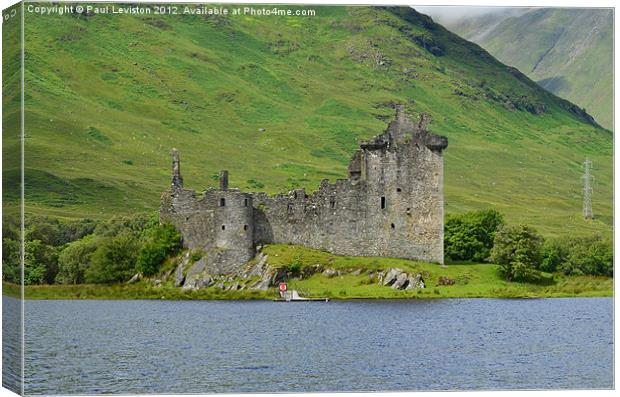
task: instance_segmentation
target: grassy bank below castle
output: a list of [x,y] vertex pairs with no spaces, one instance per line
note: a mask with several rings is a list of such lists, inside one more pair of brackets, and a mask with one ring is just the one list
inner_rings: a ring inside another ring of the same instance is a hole
[[[276,267],[285,267],[292,263],[296,263],[303,267],[318,264],[340,271],[341,275],[329,278],[318,273],[306,279],[294,279],[289,281],[289,288],[311,297],[328,297],[336,299],[452,298],[520,298],[613,296],[613,279],[605,277],[581,276],[567,276],[560,274],[544,274],[546,281],[542,284],[508,282],[501,278],[498,265],[488,264],[454,263],[444,267],[435,264],[390,258],[354,257],[338,256],[321,251],[284,245],[273,245],[265,248],[263,252],[269,256],[269,264]],[[398,268],[407,273],[422,273],[426,285],[425,289],[403,291],[380,285],[372,280],[367,273],[390,268]],[[454,281],[454,285],[438,285],[440,276]],[[354,272],[359,269],[363,269],[362,273],[356,276]]]
[[[284,245],[266,246],[263,251],[269,258],[268,262],[273,267],[294,268],[301,269],[319,264],[324,268],[333,269],[341,274],[330,278],[318,273],[306,278],[293,278],[288,281],[289,289],[296,289],[305,297],[328,297],[334,299],[401,299],[405,298],[422,299],[447,298],[539,298],[562,297],[604,297],[613,295],[613,279],[606,277],[582,276],[567,276],[559,274],[545,274],[546,282],[539,284],[509,282],[500,278],[498,265],[491,264],[450,264],[443,269],[440,265],[390,258],[354,257],[338,256],[325,252],[301,247]],[[248,290],[226,291],[213,287],[194,291],[186,291],[170,286],[168,282],[157,288],[145,280],[135,284],[93,285],[54,285],[26,286],[25,299],[158,299],[181,300],[227,300],[272,299],[277,296],[276,288],[265,291]],[[426,285],[425,289],[403,291],[380,285],[369,274],[391,268],[398,268],[408,273],[422,273]],[[3,282],[3,294],[19,298],[19,286]],[[441,276],[454,281],[454,285],[437,285]]]
[[[180,288],[164,286],[156,287],[149,283],[144,282],[135,284],[114,284],[110,285],[92,284],[64,285],[47,285],[25,286],[25,299],[46,300],[71,300],[75,299],[126,300],[155,299],[178,300],[249,300],[272,299],[275,295],[275,288],[271,291],[244,290],[240,291],[224,291],[215,288],[211,288],[194,291],[184,291]],[[19,298],[20,294],[19,285],[3,282],[3,295]]]

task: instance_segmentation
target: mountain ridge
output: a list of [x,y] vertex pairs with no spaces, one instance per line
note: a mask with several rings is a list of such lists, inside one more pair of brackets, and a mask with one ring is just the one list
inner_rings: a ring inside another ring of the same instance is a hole
[[[609,132],[596,127],[586,113],[573,104],[547,92],[516,69],[505,66],[478,46],[454,35],[428,17],[406,8],[350,7],[317,7],[316,18],[278,18],[274,19],[188,16],[64,16],[61,22],[29,15],[26,21],[26,87],[27,160],[26,180],[27,210],[31,213],[70,217],[107,217],[113,214],[157,209],[160,194],[170,183],[169,149],[176,147],[181,153],[186,186],[199,191],[215,184],[219,169],[229,169],[231,187],[277,193],[300,187],[315,191],[321,179],[345,177],[348,160],[359,142],[383,131],[396,103],[402,103],[414,117],[424,112],[432,116],[431,131],[449,137],[445,169],[446,213],[493,207],[505,213],[509,221],[530,223],[552,236],[571,229],[581,233],[611,230],[611,168],[612,138]],[[592,223],[581,220],[580,180],[581,164],[587,155],[594,160],[597,183],[594,201],[596,218]],[[15,109],[5,100],[5,124],[17,123]],[[15,168],[5,162],[5,180],[18,177]],[[16,198],[5,194],[5,205],[15,203]],[[5,141],[5,153],[15,148],[13,143]]]
[[548,90],[562,97],[575,102],[589,111],[602,126],[612,129],[613,111],[612,107],[613,21],[613,11],[608,9],[593,9],[547,8],[523,9],[507,8],[479,16],[448,20],[444,22],[449,29],[469,40],[476,42],[503,62],[516,67]]

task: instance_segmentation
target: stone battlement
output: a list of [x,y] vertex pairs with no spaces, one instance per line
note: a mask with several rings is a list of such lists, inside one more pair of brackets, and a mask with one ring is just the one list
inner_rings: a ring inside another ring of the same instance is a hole
[[443,263],[443,150],[448,146],[447,138],[427,132],[428,119],[424,114],[418,123],[412,123],[401,106],[397,106],[396,117],[383,133],[368,142],[362,143],[351,159],[348,169],[349,179],[339,179],[333,183],[323,179],[318,190],[308,194],[302,188],[272,197],[264,193],[246,192],[228,188],[228,171],[222,171],[220,175],[220,187],[207,189],[201,199],[194,192],[183,188],[178,151],[172,150],[172,185],[162,196],[160,221],[173,223],[182,233],[184,247],[203,250],[207,256],[207,271],[212,274],[233,273],[254,256],[256,244],[279,243],[295,244],[328,251],[338,255],[395,257]]

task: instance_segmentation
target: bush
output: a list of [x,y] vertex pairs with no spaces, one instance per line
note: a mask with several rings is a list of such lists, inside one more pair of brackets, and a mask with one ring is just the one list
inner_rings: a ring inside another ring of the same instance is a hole
[[197,262],[205,256],[205,252],[201,250],[195,250],[197,251],[192,251],[190,255],[190,259],[191,263],[193,263]]
[[55,277],[58,270],[58,248],[45,244],[39,240],[25,241],[24,274],[24,285],[34,284],[53,283]]
[[[54,283],[59,269],[59,255],[64,245],[91,233],[95,227],[95,221],[87,219],[74,221],[62,221],[55,218],[37,216],[28,218],[25,227],[25,251],[24,284],[31,284]],[[14,217],[3,218],[3,248],[4,252],[3,261],[3,280],[15,283],[21,283],[20,251],[21,241],[21,229],[18,219]]]
[[6,237],[2,240],[2,274],[3,280],[17,284],[21,284],[20,248],[20,244],[19,241]]
[[541,260],[542,238],[537,234],[535,230],[527,226],[521,225],[519,226],[504,227],[497,232],[494,241],[494,245],[491,251],[491,260],[499,265],[502,276],[509,281],[538,281],[541,277],[540,273],[537,269]]
[[139,252],[136,265],[136,270],[144,275],[149,276],[157,273],[161,264],[167,256],[166,252],[163,247],[153,242],[147,242]]
[[298,276],[301,271],[302,267],[302,264],[298,262],[294,262],[287,265],[287,272],[293,277]]
[[544,272],[551,273],[557,272],[568,256],[568,252],[569,240],[564,239],[560,240],[553,240],[545,241],[542,248],[541,260],[538,269]]
[[159,221],[157,214],[136,214],[138,215],[126,216],[120,216],[114,217],[104,223],[98,224],[93,233],[101,236],[110,237],[117,236],[124,233],[128,233],[137,238],[143,234],[145,230],[148,230],[158,225]]
[[470,212],[462,215],[454,215],[448,216],[445,225],[444,241],[445,255],[452,260],[463,260],[484,261],[489,257],[497,229],[503,225],[503,217],[498,211],[492,210]]
[[56,218],[44,217],[29,217],[25,226],[25,239],[33,241],[38,240],[47,245],[56,246],[61,246],[70,242],[78,240],[87,235],[92,233],[97,225],[95,221],[89,219],[85,219],[73,221],[62,221]]
[[99,245],[93,254],[91,260],[91,265],[86,269],[85,276],[85,281],[91,283],[104,283],[123,282],[128,280],[135,272],[135,267],[139,245],[136,239],[130,233],[124,233],[114,237],[102,238]]
[[164,260],[170,255],[175,254],[181,248],[181,236],[174,226],[167,224],[158,225],[150,229],[147,235],[147,240],[138,254],[136,265],[136,270],[147,276],[156,274]]
[[58,262],[59,268],[55,281],[60,284],[77,284],[84,283],[86,270],[90,267],[92,256],[98,247],[99,241],[91,235],[77,241],[70,243],[60,254]]
[[302,258],[302,254],[298,254],[294,257],[293,261],[286,266],[286,270],[287,272],[289,277],[295,277],[299,276],[303,267]]
[[538,268],[542,271],[552,273],[557,271],[561,265],[565,262],[568,255],[567,244],[566,240],[552,240],[544,242],[542,249],[541,258],[541,262]]
[[[177,252],[180,247],[181,236],[171,225],[160,225],[158,216],[154,213],[114,217],[107,221],[98,223],[88,219],[69,221],[46,217],[30,217],[25,228],[25,259],[24,280],[26,284],[58,283],[67,284],[74,284],[86,282],[104,283],[122,281],[134,274],[137,265],[145,275],[155,274],[166,257]],[[3,232],[3,280],[15,283],[21,283],[20,250],[20,229],[18,219],[6,217]]]
[[602,238],[599,234],[591,237],[570,239],[568,242],[566,259],[557,269],[568,275],[584,275],[613,276],[613,248],[611,240]]

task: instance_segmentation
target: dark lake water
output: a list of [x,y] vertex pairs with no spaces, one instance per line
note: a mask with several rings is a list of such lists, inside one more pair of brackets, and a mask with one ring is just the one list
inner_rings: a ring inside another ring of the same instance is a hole
[[512,389],[613,388],[613,299],[607,298],[526,300],[464,299],[422,301],[352,301],[321,303],[297,303],[202,301],[26,301],[26,394],[275,392]]

